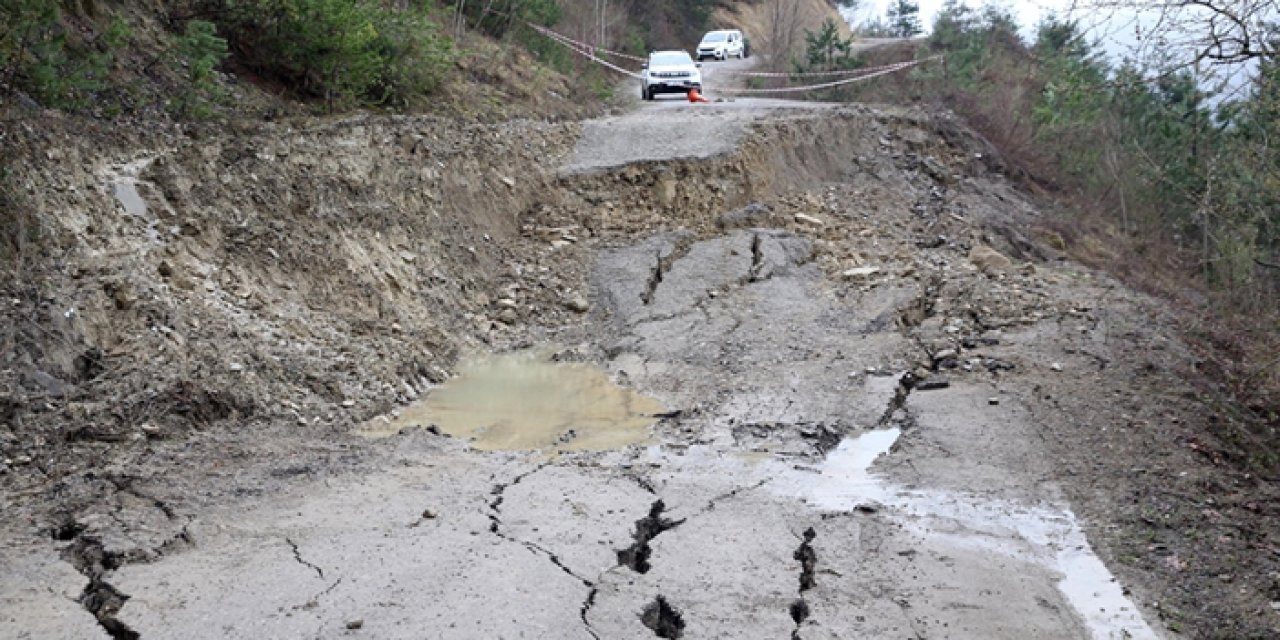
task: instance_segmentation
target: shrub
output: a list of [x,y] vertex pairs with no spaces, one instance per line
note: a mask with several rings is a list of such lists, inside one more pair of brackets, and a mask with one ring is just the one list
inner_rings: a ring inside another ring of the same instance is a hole
[[176,106],[180,113],[189,117],[206,118],[212,114],[210,103],[221,100],[223,96],[222,88],[216,81],[215,68],[228,57],[228,46],[226,40],[217,36],[215,25],[207,21],[193,20],[187,24],[184,34],[177,39],[175,45],[176,53],[186,63],[188,84],[184,88]]
[[356,104],[402,103],[436,88],[454,59],[452,45],[428,17],[429,2],[417,0],[404,9],[390,8],[374,0],[214,0],[222,6],[222,29],[246,63],[264,75],[282,82],[303,94],[323,98],[331,110]]
[[131,34],[126,23],[117,16],[98,36],[88,39],[72,38],[60,22],[61,15],[57,5],[47,0],[0,0],[0,88],[9,100],[19,89],[46,106],[73,110],[87,108],[92,102],[93,93],[100,90],[114,62],[116,54],[127,42]]

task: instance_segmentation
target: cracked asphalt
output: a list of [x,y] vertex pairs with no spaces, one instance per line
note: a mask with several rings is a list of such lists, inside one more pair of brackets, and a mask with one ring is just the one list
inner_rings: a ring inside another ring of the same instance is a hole
[[[368,446],[386,449],[382,468],[298,484],[181,514],[139,493],[135,507],[155,523],[133,529],[164,551],[147,558],[113,558],[110,539],[57,554],[46,545],[3,550],[5,638],[806,638],[1160,638],[1097,560],[1051,476],[1027,409],[986,379],[958,380],[939,390],[919,390],[921,345],[903,311],[923,306],[933,293],[902,281],[846,296],[816,261],[814,242],[793,230],[763,227],[727,231],[707,237],[667,232],[597,253],[591,270],[596,311],[582,334],[595,340],[567,351],[600,354],[599,363],[619,383],[655,397],[670,410],[654,423],[652,442],[610,451],[560,453],[479,450],[425,429],[412,429]],[[646,127],[648,117],[686,117],[663,105],[616,121],[588,124],[583,139],[619,128]],[[569,171],[636,161],[639,155],[571,159]],[[863,450],[866,435],[889,434],[882,449]],[[688,157],[677,145],[640,154]]]
[[[915,345],[894,327],[871,331],[877,317],[900,307],[911,293],[891,290],[852,306],[830,295],[807,240],[779,230],[743,230],[698,243],[684,236],[663,236],[600,255],[595,278],[614,336],[607,368],[681,413],[658,423],[656,444],[615,451],[554,456],[529,452],[481,452],[419,429],[394,438],[395,454],[385,472],[294,487],[284,495],[200,513],[186,529],[195,546],[152,562],[127,564],[110,571],[109,584],[130,597],[115,616],[139,637],[201,638],[336,637],[357,634],[381,638],[846,638],[851,637],[1098,638],[1058,588],[1060,576],[1037,560],[1027,541],[994,520],[987,531],[943,512],[939,531],[919,524],[931,516],[900,511],[869,492],[834,507],[806,497],[804,486],[822,475],[823,456],[837,441],[891,424],[938,443],[913,447],[906,481],[912,488],[949,487],[1009,499],[1009,511],[1055,498],[1052,488],[1037,483],[1035,450],[1017,431],[1027,418],[1016,405],[986,406],[986,390],[964,386],[911,394],[900,411],[898,377],[848,375],[902,362]],[[40,620],[66,620],[56,633],[103,634],[72,601],[44,597]],[[71,591],[76,573],[47,558],[25,566]]]

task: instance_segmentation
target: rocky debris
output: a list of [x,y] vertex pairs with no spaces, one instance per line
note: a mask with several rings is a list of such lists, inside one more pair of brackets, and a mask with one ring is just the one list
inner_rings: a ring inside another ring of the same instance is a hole
[[969,252],[969,260],[984,274],[990,277],[994,277],[1005,274],[1012,268],[1013,264],[1011,260],[994,249],[986,246],[976,246]]
[[565,300],[564,305],[569,310],[579,314],[586,313],[590,310],[591,306],[589,301],[583,296],[579,295],[575,295]]
[[772,210],[768,205],[758,202],[754,202],[738,210],[724,214],[716,219],[716,226],[720,229],[726,231],[736,229],[764,227],[768,225],[772,216]]
[[915,390],[924,391],[944,389],[950,387],[950,382],[946,377],[935,375],[930,375],[914,383]]
[[872,266],[862,266],[848,269],[842,272],[841,276],[846,279],[853,280],[860,280],[881,273],[881,268]]
[[817,228],[821,228],[825,226],[825,222],[822,220],[814,216],[802,213],[797,213],[792,217],[796,222],[802,225]]

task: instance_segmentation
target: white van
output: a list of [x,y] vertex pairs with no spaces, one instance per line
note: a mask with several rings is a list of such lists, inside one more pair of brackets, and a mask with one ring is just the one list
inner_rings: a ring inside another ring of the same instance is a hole
[[706,58],[712,58],[718,60],[725,60],[731,57],[746,58],[745,38],[740,30],[715,30],[705,34],[697,48],[696,58],[700,61]]

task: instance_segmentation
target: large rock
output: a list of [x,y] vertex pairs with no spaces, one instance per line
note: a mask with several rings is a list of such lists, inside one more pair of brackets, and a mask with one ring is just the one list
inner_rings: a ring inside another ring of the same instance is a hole
[[723,230],[762,227],[768,226],[771,218],[772,212],[768,205],[756,202],[736,211],[724,214],[717,219],[717,226]]
[[1005,273],[1012,268],[1013,264],[1010,259],[994,249],[984,245],[980,245],[973,248],[969,255],[970,261],[985,275],[993,277]]

